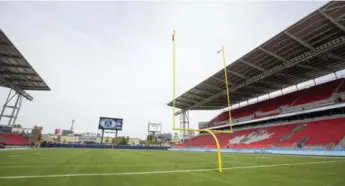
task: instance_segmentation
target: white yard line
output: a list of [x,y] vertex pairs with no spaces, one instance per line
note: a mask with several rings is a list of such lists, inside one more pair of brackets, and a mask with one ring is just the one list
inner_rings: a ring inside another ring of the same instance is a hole
[[[161,174],[167,174],[178,173],[205,172],[214,171],[218,169],[191,169],[189,170],[170,170],[162,171],[140,172],[134,172],[112,173],[96,173],[74,174],[67,174],[45,175],[39,175],[17,176],[4,176],[0,177],[0,181],[2,179],[20,179],[41,178],[47,178],[68,177],[76,177],[97,176],[115,176],[136,175],[140,175]],[[328,163],[345,162],[344,160],[340,160],[336,161],[320,161],[314,162],[292,163],[279,164],[263,165],[243,166],[235,167],[231,167],[223,168],[223,170],[232,170],[243,169],[264,168],[276,167],[285,166],[306,165],[317,164],[324,164]]]
[[[165,166],[185,165],[195,165],[201,163],[205,161],[197,161],[193,162],[175,163],[171,163],[151,164],[146,164],[148,163],[142,164],[102,164],[96,165],[98,164],[92,165],[82,165],[78,164],[62,165],[3,165],[1,166],[0,164],[0,168],[51,168],[70,167],[77,167],[75,166],[82,167],[110,167],[108,166],[117,167],[142,167],[153,166],[155,167],[160,166],[158,167]],[[225,163],[229,165],[235,165],[243,164],[243,162],[229,161],[223,161],[223,163]],[[65,162],[68,163],[70,162]]]
[[7,157],[11,158],[16,158],[21,156],[19,155],[11,155]]
[[263,159],[271,159],[273,157],[268,157],[262,156],[264,157],[256,157],[254,158]]

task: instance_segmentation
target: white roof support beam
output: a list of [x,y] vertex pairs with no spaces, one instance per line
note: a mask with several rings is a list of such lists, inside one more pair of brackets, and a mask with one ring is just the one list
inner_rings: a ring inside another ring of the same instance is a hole
[[210,84],[204,83],[203,85],[208,87],[219,91],[219,90],[223,90],[221,88],[214,86]]
[[327,55],[328,57],[339,61],[345,62],[345,58],[339,56],[334,54],[331,54]]
[[267,89],[260,87],[258,87],[253,85],[250,85],[246,86],[246,88],[255,90],[260,91],[264,93],[268,92],[267,91]]
[[11,64],[7,64],[1,61],[0,62],[0,68],[4,69],[5,68],[30,68],[30,67],[23,65]]
[[300,80],[301,81],[307,81],[311,79],[313,79],[313,78],[308,76],[302,75],[293,75],[286,73],[281,72],[276,74],[278,76],[289,78],[293,78],[297,79],[296,78]]
[[197,88],[193,88],[197,91],[208,95],[212,95],[215,94],[208,91],[202,90]]
[[271,87],[278,88],[278,90],[281,86],[285,86],[285,84],[283,84],[271,81],[267,80],[260,80],[260,82],[261,82],[268,85],[269,86],[273,86]]
[[334,10],[344,7],[345,7],[345,4],[340,4],[337,6],[333,6],[330,8],[326,7],[321,10],[325,11],[329,11]]
[[211,78],[221,82],[225,83],[225,80],[217,77],[212,76]]
[[9,55],[5,53],[2,53],[0,50],[0,57],[3,58],[19,59],[21,59],[21,57],[16,55]]
[[265,69],[264,68],[257,66],[259,65],[256,65],[248,61],[247,61],[240,59],[239,61],[243,63],[256,69],[263,72],[267,69]]
[[288,60],[276,54],[261,47],[259,47],[260,50],[266,53],[279,60],[283,62],[286,62]]
[[7,44],[9,43],[4,42],[0,42],[0,46],[9,47],[11,46]]
[[230,73],[243,79],[248,79],[250,78],[246,76],[241,74],[227,69],[228,73]]
[[343,21],[345,17],[345,13],[342,14],[342,15],[336,18],[337,23],[338,22]]
[[[333,71],[329,69],[325,68],[318,68],[310,65],[298,64],[297,66],[308,69],[313,70],[317,70],[326,72],[333,73]],[[261,50],[274,57],[279,60],[283,62],[287,62],[288,60],[276,54],[261,47],[259,47],[260,49]]]
[[314,47],[307,43],[308,42],[302,41],[302,40],[298,38],[286,31],[284,31],[284,35],[285,34],[291,38],[305,47],[311,49],[311,50],[315,48]]
[[188,97],[190,94],[190,97],[193,97],[200,100],[204,99],[205,98],[197,94],[192,92],[188,92]]
[[[216,80],[225,84],[225,79],[223,79],[216,77],[213,76],[209,78]],[[234,85],[235,84],[228,81],[229,86],[230,85]]]
[[253,94],[249,92],[237,91],[236,92],[232,92],[231,94],[236,95],[241,95],[242,94],[252,96]]
[[310,65],[304,64],[299,64],[296,66],[303,68],[311,70],[315,70],[322,71],[329,73],[333,73],[335,72],[325,67],[321,68]]
[[[305,47],[311,50],[315,49],[315,47],[314,47],[305,41],[303,41],[303,40],[296,37],[286,31],[284,31],[285,34],[289,36],[289,37],[293,39]],[[341,61],[345,61],[345,59],[342,58],[334,54],[330,53],[328,56],[328,57]],[[320,58],[325,58],[321,56]]]
[[292,79],[297,79],[299,81],[304,81],[304,79],[307,80],[313,79],[311,78],[305,78],[298,76],[294,76],[290,74],[284,73],[278,73],[274,75],[277,75],[275,76],[283,77],[285,82],[289,82],[289,84],[294,84],[297,82],[289,80]]
[[260,82],[267,85],[266,86],[270,89],[267,89],[266,93],[272,92],[270,91],[272,90],[276,90],[282,88],[280,86],[276,84],[272,84],[264,82]]
[[191,106],[191,104],[189,104],[180,100],[176,99],[176,105],[179,106],[177,105]]
[[183,100],[181,101],[186,102],[194,104],[198,102],[199,101],[188,98],[184,97],[180,97],[176,100]]
[[181,97],[186,99],[191,100],[194,102],[197,102],[201,100],[195,97],[196,96],[188,95],[182,95]]
[[318,10],[321,15],[322,15],[332,23],[344,32],[345,32],[345,27],[342,25],[337,21],[330,16],[326,14],[326,13],[321,10]]
[[338,21],[345,21],[345,14],[344,16],[340,17]]

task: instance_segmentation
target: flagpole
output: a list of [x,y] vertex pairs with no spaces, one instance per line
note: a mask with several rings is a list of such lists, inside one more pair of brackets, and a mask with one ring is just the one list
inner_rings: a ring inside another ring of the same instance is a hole
[[176,119],[175,115],[176,111],[176,99],[175,101],[176,93],[176,58],[175,41],[175,29],[173,32],[172,38],[173,52],[172,50],[173,54],[172,56],[173,70],[173,104],[172,102],[173,110],[173,131],[176,127]]
[[223,44],[222,47],[221,51],[222,51],[223,64],[225,77],[224,76],[226,87],[227,98],[228,108],[229,118],[230,132],[232,132],[232,126],[231,111],[230,94],[228,81],[228,77],[226,68],[226,64],[225,49]]

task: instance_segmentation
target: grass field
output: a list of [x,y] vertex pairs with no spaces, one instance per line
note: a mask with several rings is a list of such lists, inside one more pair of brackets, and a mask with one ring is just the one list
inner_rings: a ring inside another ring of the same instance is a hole
[[224,154],[223,158],[225,171],[219,174],[215,169],[217,165],[215,153],[189,152],[157,151],[100,149],[37,149],[33,150],[20,150],[0,151],[0,186],[17,186],[21,185],[30,186],[135,186],[207,186],[213,185],[225,186],[271,186],[275,185],[284,186],[345,186],[345,158],[317,157],[279,156],[270,155]]

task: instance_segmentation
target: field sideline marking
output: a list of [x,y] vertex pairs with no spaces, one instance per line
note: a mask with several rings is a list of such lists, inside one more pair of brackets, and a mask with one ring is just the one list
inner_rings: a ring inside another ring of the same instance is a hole
[[[5,179],[19,179],[40,178],[47,178],[68,177],[75,177],[96,176],[115,176],[136,175],[140,175],[161,174],[181,173],[190,172],[205,172],[214,171],[218,169],[191,169],[189,170],[172,170],[162,171],[140,172],[134,172],[112,173],[95,173],[75,174],[71,174],[49,175],[39,175],[17,176],[6,176],[0,177],[0,180]],[[242,169],[263,168],[275,167],[284,166],[305,165],[318,164],[332,163],[339,162],[345,162],[345,161],[337,160],[339,161],[322,161],[314,162],[292,163],[276,164],[266,165],[261,165],[245,166],[233,167],[223,168],[223,170],[231,170]]]
[[279,157],[290,157],[303,158],[307,158],[324,159],[345,159],[345,157],[343,156],[331,156],[313,155],[302,155],[284,154],[269,154],[261,153],[263,154],[246,153],[224,153],[221,155],[225,157],[228,156],[232,156],[236,154],[251,156],[262,156]]

